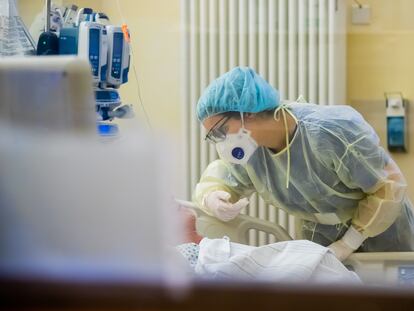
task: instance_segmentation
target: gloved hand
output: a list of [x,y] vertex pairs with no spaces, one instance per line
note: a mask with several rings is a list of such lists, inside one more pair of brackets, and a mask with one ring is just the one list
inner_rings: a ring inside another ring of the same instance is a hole
[[206,208],[210,211],[219,219],[226,222],[231,220],[235,218],[240,212],[243,208],[247,206],[249,202],[247,198],[241,199],[235,203],[230,202],[231,195],[227,192],[223,191],[213,191],[205,196],[203,203]]
[[351,225],[344,236],[339,240],[334,242],[330,245],[328,247],[335,255],[340,261],[344,261],[348,257],[356,250],[358,249],[366,238],[356,229]]

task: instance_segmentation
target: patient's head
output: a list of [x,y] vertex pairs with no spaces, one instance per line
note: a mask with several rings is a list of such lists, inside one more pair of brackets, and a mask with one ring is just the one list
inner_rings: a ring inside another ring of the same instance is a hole
[[192,242],[198,244],[201,240],[203,237],[198,234],[196,228],[196,213],[192,210],[188,208],[180,206],[178,210],[180,217],[181,217],[184,228],[184,239],[183,243],[188,243]]

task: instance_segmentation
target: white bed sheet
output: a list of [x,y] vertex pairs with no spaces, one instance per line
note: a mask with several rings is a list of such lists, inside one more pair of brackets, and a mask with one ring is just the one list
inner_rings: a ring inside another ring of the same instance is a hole
[[304,240],[285,241],[257,247],[230,242],[228,238],[212,239],[205,238],[201,241],[199,256],[195,271],[198,276],[217,279],[255,280],[271,282],[302,282],[348,284],[361,284],[359,277],[353,272],[349,271],[328,249],[312,242]]

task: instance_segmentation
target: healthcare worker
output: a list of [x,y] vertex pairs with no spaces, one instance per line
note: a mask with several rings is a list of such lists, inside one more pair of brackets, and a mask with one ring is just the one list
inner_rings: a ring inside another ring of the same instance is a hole
[[379,144],[379,138],[371,127],[358,112],[348,106],[328,106],[291,102],[281,102],[278,91],[273,88],[252,69],[237,67],[214,80],[205,90],[197,103],[197,117],[207,131],[206,139],[215,144],[220,159],[209,164],[195,190],[194,201],[207,213],[225,221],[235,218],[248,203],[249,196],[255,191],[267,202],[301,219],[303,237],[330,248],[341,261],[355,251],[414,251],[414,221],[412,205],[406,195],[406,181],[395,163]]

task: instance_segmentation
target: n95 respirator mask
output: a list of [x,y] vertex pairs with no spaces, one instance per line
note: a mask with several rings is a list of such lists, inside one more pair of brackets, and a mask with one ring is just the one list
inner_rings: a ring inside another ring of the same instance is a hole
[[255,140],[251,137],[250,132],[244,128],[241,128],[238,133],[234,134],[227,134],[225,140],[216,144],[216,148],[220,158],[231,163],[245,165],[251,157],[258,147],[258,145]]

